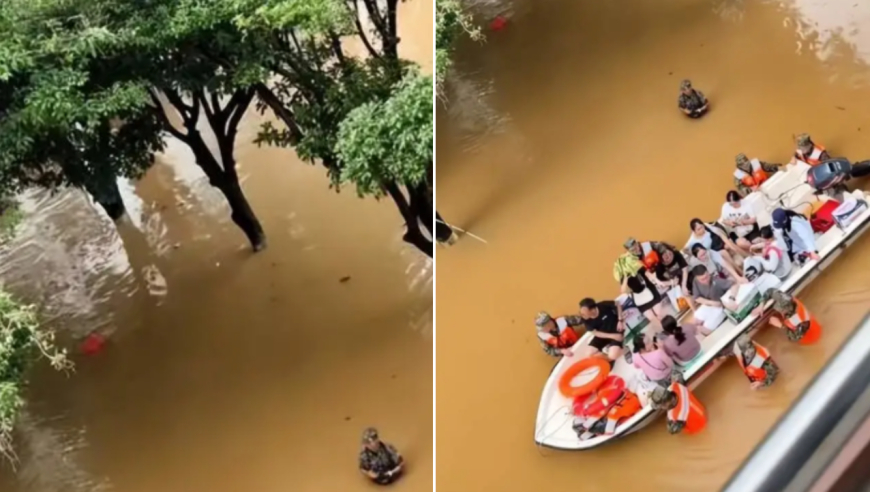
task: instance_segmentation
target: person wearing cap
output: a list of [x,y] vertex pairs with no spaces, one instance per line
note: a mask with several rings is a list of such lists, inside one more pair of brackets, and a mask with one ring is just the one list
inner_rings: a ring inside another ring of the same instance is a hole
[[359,470],[377,484],[386,485],[395,481],[402,473],[404,466],[404,460],[395,447],[380,440],[377,429],[369,427],[362,434],[362,447],[359,457]]
[[738,337],[733,346],[733,354],[736,357],[741,368],[749,380],[751,389],[756,390],[768,387],[774,382],[779,372],[779,368],[766,348],[752,341],[748,335],[745,334]]
[[[664,287],[660,281],[655,275],[657,267],[662,258],[663,253],[668,250],[675,251],[674,247],[664,242],[650,241],[641,242],[630,236],[623,245],[627,253],[636,258],[643,266],[641,273],[646,276],[648,280],[660,287]],[[624,282],[624,278],[619,279],[620,283]]]
[[734,182],[735,186],[741,195],[745,196],[758,189],[761,183],[771,175],[781,170],[781,164],[775,164],[762,161],[756,158],[750,160],[745,154],[741,153],[735,157],[736,168],[734,175]]
[[694,434],[703,430],[707,421],[706,409],[688,389],[680,371],[675,369],[672,375],[671,383],[667,387],[658,386],[652,391],[650,398],[653,408],[667,411],[667,429],[670,434],[684,433],[689,434]]
[[819,260],[813,229],[806,217],[791,210],[777,207],[772,214],[772,226],[779,241],[786,246],[790,261],[805,258]]
[[624,314],[620,305],[612,301],[605,301],[597,302],[591,298],[584,298],[580,303],[580,315],[587,331],[591,332],[593,337],[588,345],[598,352],[608,357],[611,361],[615,361],[622,353],[625,327],[624,322]]
[[752,313],[757,317],[762,316],[767,303],[772,301],[773,315],[768,319],[768,323],[774,327],[784,329],[789,340],[804,345],[814,344],[821,336],[822,328],[816,319],[801,301],[792,295],[777,289],[770,289],[763,295],[761,303]]
[[824,161],[830,159],[830,156],[824,147],[813,142],[809,134],[803,133],[796,137],[796,150],[792,162],[799,161],[803,162],[811,166],[815,166]]
[[573,355],[571,349],[580,338],[575,328],[583,325],[583,321],[580,317],[575,315],[564,316],[553,318],[549,313],[541,311],[537,314],[536,319],[537,337],[542,347],[547,354],[556,357]]
[[691,118],[699,118],[707,112],[708,108],[708,101],[702,92],[693,88],[691,81],[687,79],[681,82],[680,89],[680,95],[678,101],[678,106],[682,112]]

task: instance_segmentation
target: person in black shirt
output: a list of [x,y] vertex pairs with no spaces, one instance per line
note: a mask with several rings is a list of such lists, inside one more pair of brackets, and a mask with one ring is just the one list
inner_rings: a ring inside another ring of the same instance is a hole
[[665,288],[682,287],[685,293],[687,292],[689,271],[688,264],[685,258],[681,253],[670,247],[663,245],[656,249],[657,253],[659,254],[660,260],[655,269],[655,278],[660,287]]
[[599,352],[605,355],[611,360],[615,360],[621,356],[623,347],[624,331],[623,315],[621,307],[612,301],[597,302],[591,298],[585,298],[580,303],[580,315],[587,330],[594,335],[589,345]]

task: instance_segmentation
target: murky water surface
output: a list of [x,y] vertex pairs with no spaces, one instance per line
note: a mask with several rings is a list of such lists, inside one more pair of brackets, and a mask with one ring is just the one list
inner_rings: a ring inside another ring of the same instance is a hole
[[[662,423],[614,445],[583,454],[538,450],[532,441],[539,394],[554,360],[543,354],[534,336],[533,315],[543,308],[555,314],[572,313],[581,297],[614,297],[618,288],[611,274],[612,263],[628,235],[683,244],[691,217],[715,218],[730,186],[735,154],[742,152],[774,162],[788,161],[795,133],[809,132],[835,154],[858,160],[870,158],[870,68],[870,3],[847,0],[763,2],[714,0],[528,1],[481,1],[473,7],[485,24],[497,13],[509,18],[506,29],[487,33],[485,44],[462,43],[449,93],[450,104],[437,112],[438,207],[445,218],[489,241],[487,245],[468,239],[438,254],[437,479],[439,491],[525,491],[542,487],[579,488],[588,492],[621,489],[685,491],[717,490],[826,361],[870,307],[870,238],[862,239],[801,296],[826,328],[821,344],[808,349],[792,345],[778,333],[764,333],[759,340],[770,349],[784,371],[776,385],[766,392],[751,392],[736,364],[717,372],[697,392],[709,411],[709,429],[698,437],[668,436]],[[712,99],[712,111],[701,121],[688,121],[676,109],[680,79],[689,78]]]
[[[432,263],[401,242],[402,222],[392,203],[358,199],[353,192],[334,194],[322,169],[300,163],[292,152],[250,145],[259,121],[251,115],[240,134],[237,155],[248,195],[269,236],[269,249],[253,257],[240,231],[230,222],[222,197],[209,187],[185,146],[174,143],[142,183],[121,185],[130,214],[117,228],[79,192],[27,195],[25,204],[29,217],[15,243],[0,253],[0,277],[12,291],[44,307],[45,319],[70,345],[95,330],[109,338],[107,348],[95,357],[76,356],[77,371],[67,377],[41,368],[34,374],[29,407],[20,424],[18,474],[0,468],[0,490],[15,492],[192,492],[370,490],[356,468],[360,431],[372,424],[409,459],[408,475],[395,486],[408,491],[432,490]],[[404,55],[431,65],[431,1],[415,0],[401,7]]]

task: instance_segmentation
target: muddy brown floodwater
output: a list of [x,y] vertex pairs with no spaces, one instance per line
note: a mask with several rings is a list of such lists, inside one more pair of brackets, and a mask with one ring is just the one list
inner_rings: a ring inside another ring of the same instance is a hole
[[[480,2],[474,7],[486,23],[497,12],[510,18],[505,29],[487,33],[485,44],[461,44],[446,106],[437,110],[437,201],[443,216],[489,241],[486,245],[467,238],[437,255],[437,483],[439,491],[529,491],[542,487],[585,490],[717,490],[827,360],[870,307],[870,238],[861,239],[801,295],[826,329],[820,344],[808,349],[793,345],[777,332],[760,336],[784,371],[769,391],[752,393],[737,366],[725,365],[697,391],[709,412],[708,430],[698,437],[669,436],[662,422],[611,446],[580,454],[537,449],[532,440],[539,393],[555,360],[543,354],[534,336],[533,317],[541,308],[557,314],[574,312],[581,297],[611,298],[618,290],[610,270],[626,236],[683,243],[691,217],[715,218],[730,186],[735,153],[742,152],[778,163],[789,160],[794,134],[808,131],[833,152],[857,160],[870,158],[870,5],[852,0],[801,1],[613,0],[518,1],[511,3]],[[689,77],[712,99],[712,111],[699,122],[686,119],[675,108],[680,79]]]
[[[373,489],[356,470],[361,429],[373,424],[406,455],[410,468],[396,489],[413,492],[432,491],[432,264],[401,242],[402,220],[392,203],[358,199],[351,189],[339,195],[328,189],[324,170],[300,163],[292,152],[248,145],[257,129],[257,117],[249,115],[237,151],[246,191],[269,236],[269,249],[252,257],[243,235],[229,220],[222,198],[209,187],[185,147],[173,144],[155,168],[135,187],[125,184],[123,191],[131,215],[117,229],[78,193],[28,195],[24,205],[31,213],[18,239],[0,255],[0,277],[15,292],[44,306],[45,319],[70,343],[95,329],[109,337],[107,349],[93,357],[76,356],[77,371],[68,378],[44,368],[36,370],[17,440],[21,459],[17,475],[0,466],[0,490],[7,492],[221,492],[352,491]],[[431,64],[432,1],[416,0],[403,5],[400,15],[404,55]]]

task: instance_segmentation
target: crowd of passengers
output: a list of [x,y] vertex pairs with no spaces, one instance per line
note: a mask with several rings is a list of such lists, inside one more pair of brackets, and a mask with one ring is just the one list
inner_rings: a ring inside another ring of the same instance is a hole
[[[697,334],[709,335],[711,331],[698,322],[679,323],[670,313],[671,300],[667,294],[674,289],[696,309],[703,306],[737,309],[721,299],[727,294],[732,298],[739,286],[767,273],[782,279],[788,278],[794,264],[819,258],[812,226],[805,216],[783,208],[774,209],[770,226],[759,227],[757,215],[751,207],[743,204],[743,198],[758,188],[734,174],[740,187],[727,193],[718,221],[708,223],[694,217],[689,223],[690,235],[682,250],[664,242],[641,242],[631,237],[623,244],[626,252],[615,267],[615,275],[621,286],[621,291],[652,325],[653,337],[636,337],[632,344],[632,354],[626,358],[652,382],[667,384],[675,366],[684,366],[700,354],[701,347]],[[552,356],[572,355],[572,348],[578,339],[578,326],[594,335],[589,344],[590,355],[605,356],[613,362],[624,355],[625,314],[622,303],[585,298],[579,304],[579,314],[554,318],[545,312],[539,313],[536,320],[539,338],[545,351]],[[822,159],[828,154],[805,134],[797,138],[797,149],[792,162]],[[736,157],[737,169],[751,171],[749,160],[742,153]],[[777,172],[781,166],[755,160],[754,164],[769,173]]]

